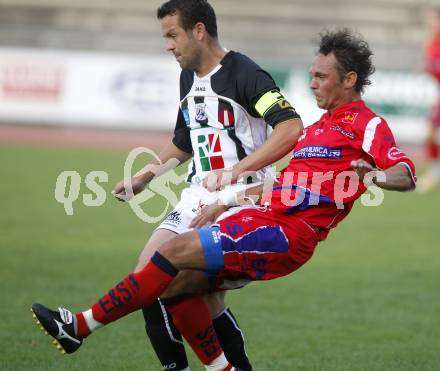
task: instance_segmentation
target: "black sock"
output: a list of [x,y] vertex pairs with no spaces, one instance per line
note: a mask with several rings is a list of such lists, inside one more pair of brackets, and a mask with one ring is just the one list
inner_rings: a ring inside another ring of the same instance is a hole
[[243,335],[235,318],[228,307],[222,314],[213,320],[213,324],[219,341],[227,359],[233,366],[245,371],[252,371],[252,367],[246,354]]
[[188,368],[188,363],[185,350],[183,343],[182,336],[174,325],[171,317],[162,303],[158,299],[154,303],[149,306],[142,309],[145,321],[145,325],[146,331],[155,352],[165,370],[174,371],[179,371]]

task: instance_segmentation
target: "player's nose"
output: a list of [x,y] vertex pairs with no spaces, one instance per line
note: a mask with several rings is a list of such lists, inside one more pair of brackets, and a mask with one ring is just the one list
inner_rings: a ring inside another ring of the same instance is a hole
[[165,46],[167,51],[171,51],[175,50],[176,45],[175,44],[173,40],[167,40]]
[[312,90],[316,90],[318,87],[318,86],[317,82],[315,78],[312,78],[309,85]]

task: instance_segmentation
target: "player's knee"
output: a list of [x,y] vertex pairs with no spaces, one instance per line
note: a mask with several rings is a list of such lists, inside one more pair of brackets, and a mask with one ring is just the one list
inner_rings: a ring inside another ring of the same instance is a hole
[[150,243],[147,243],[138,258],[138,261],[134,271],[137,272],[143,269],[150,260],[156,249],[152,249]]
[[200,271],[190,270],[184,270],[179,272],[177,276],[167,288],[160,298],[168,298],[183,294],[198,294],[206,292],[210,287],[210,285],[204,272]]
[[176,236],[170,240],[165,242],[161,244],[157,250],[157,252],[158,252],[172,263],[176,261],[178,259],[179,253],[183,247],[183,242],[181,236]]

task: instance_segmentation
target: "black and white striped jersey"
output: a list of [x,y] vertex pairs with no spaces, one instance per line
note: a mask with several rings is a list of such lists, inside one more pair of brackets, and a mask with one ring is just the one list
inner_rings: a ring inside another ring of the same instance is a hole
[[[210,171],[231,167],[264,143],[275,125],[286,120],[299,117],[296,112],[280,93],[278,88],[270,75],[249,58],[237,52],[229,51],[221,61],[219,65],[204,77],[198,77],[193,71],[182,70],[180,78],[180,106],[174,134],[173,143],[180,149],[193,155],[188,171],[188,182],[199,185],[203,179]],[[258,172],[254,180],[261,180],[272,170],[268,167]]]

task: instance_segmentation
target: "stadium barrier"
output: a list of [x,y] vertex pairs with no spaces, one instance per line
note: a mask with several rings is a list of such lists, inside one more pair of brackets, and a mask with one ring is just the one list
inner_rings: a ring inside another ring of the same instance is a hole
[[177,114],[179,68],[176,62],[169,57],[82,53],[54,51],[7,49],[0,49],[0,120],[6,122],[49,124],[75,126],[84,126],[130,128],[143,128],[171,130]]
[[[179,66],[170,55],[155,56],[57,51],[46,51],[34,49],[0,49],[0,122],[57,125],[148,129],[169,131],[173,129],[177,114]],[[401,71],[376,71],[372,86],[367,88],[365,96],[367,103],[388,121],[398,140],[411,143],[419,143],[423,140],[428,112],[438,97],[436,85],[429,76]],[[296,68],[291,70],[273,71],[274,75],[285,94],[301,115],[306,125],[315,122],[323,112],[317,108],[309,86],[308,70]]]

